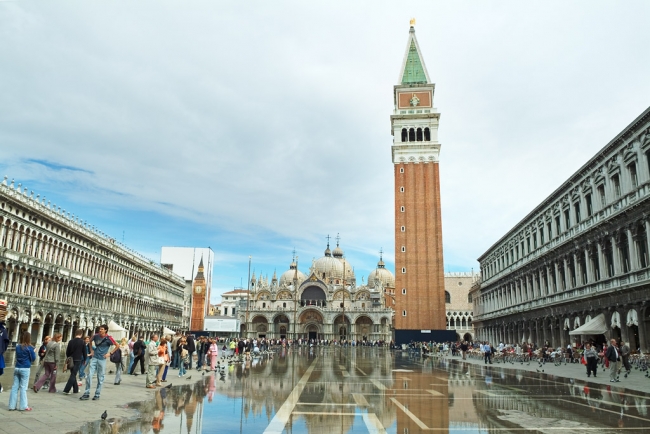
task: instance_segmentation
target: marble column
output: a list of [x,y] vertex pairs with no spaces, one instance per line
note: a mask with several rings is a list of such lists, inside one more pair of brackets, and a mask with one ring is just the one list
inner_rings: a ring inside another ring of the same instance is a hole
[[607,278],[608,274],[605,268],[606,267],[606,263],[603,252],[602,243],[600,240],[597,244],[597,251],[599,267],[599,272],[601,280]]
[[628,227],[626,231],[628,243],[629,270],[634,271],[638,269],[640,264],[638,256],[638,251],[636,247],[632,233],[631,229]]
[[612,254],[614,266],[614,276],[622,274],[621,258],[620,251],[617,241],[615,236],[611,236],[610,240],[612,248]]

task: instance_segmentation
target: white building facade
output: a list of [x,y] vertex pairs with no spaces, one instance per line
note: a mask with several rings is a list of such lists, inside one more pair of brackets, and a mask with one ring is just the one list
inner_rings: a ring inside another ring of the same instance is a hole
[[[532,342],[540,345],[547,342],[555,347],[588,339],[623,338],[633,349],[640,348],[645,351],[649,348],[648,333],[650,286],[649,240],[650,226],[650,109],[647,109],[520,222],[480,256],[481,280],[471,290],[474,303],[474,325],[478,339],[496,342]],[[569,335],[571,331],[598,317],[605,318],[603,329],[594,336]]]
[[8,184],[6,177],[0,185],[0,297],[8,301],[7,327],[13,344],[17,341],[21,331],[30,331],[34,344],[40,344],[44,336],[60,332],[66,342],[77,327],[91,333],[97,327],[112,320],[132,333],[137,332],[148,336],[154,332],[160,332],[163,327],[180,328],[185,283],[182,278],[87,225],[74,216],[54,206],[13,182]]

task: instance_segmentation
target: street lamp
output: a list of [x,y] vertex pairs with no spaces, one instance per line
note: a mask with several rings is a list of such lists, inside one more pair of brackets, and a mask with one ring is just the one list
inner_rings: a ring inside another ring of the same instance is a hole
[[246,316],[245,318],[246,320],[245,328],[246,332],[246,338],[248,338],[249,330],[248,331],[249,311],[250,298],[251,286],[251,275],[250,277],[251,271],[251,264],[252,256],[249,255],[248,274],[247,295]]

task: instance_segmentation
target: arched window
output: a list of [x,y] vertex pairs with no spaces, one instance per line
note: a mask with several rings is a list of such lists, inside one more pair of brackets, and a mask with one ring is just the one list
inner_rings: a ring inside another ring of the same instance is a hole
[[417,141],[423,141],[423,137],[422,130],[421,128],[418,128],[416,132],[416,137]]
[[451,303],[451,299],[450,294],[448,291],[445,291],[445,302],[446,304],[450,304]]
[[430,141],[431,139],[430,134],[430,130],[428,127],[424,129],[424,141]]
[[410,128],[409,133],[409,141],[416,141],[415,130],[414,128]]
[[403,128],[401,131],[401,141],[403,142],[407,142],[408,140],[408,133],[406,128]]

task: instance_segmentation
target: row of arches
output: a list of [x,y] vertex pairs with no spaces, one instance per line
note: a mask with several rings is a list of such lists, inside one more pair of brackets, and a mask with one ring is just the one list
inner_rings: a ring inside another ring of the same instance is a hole
[[145,300],[135,294],[96,286],[83,281],[61,276],[42,270],[34,270],[21,265],[2,262],[0,266],[0,291],[17,296],[9,300],[16,304],[29,304],[30,299],[47,300],[54,303],[62,303],[71,306],[87,306],[100,310],[140,316],[146,318],[159,318],[174,323],[178,322],[178,318],[182,315],[182,307],[166,303],[160,303],[153,300]]
[[478,300],[484,311],[489,312],[532,300],[541,298],[639,270],[650,265],[648,255],[650,248],[647,229],[650,225],[649,220],[643,220],[604,236],[598,240],[582,247],[576,246],[575,250],[560,255],[555,259],[545,258],[545,263],[531,264],[526,271],[522,270],[514,277],[482,295]]
[[150,338],[153,333],[160,333],[167,324],[157,320],[146,322],[134,317],[122,316],[108,318],[104,313],[92,313],[87,316],[77,313],[53,310],[49,310],[44,306],[32,306],[26,307],[12,306],[8,311],[6,321],[10,342],[15,344],[19,339],[21,333],[25,331],[30,332],[33,345],[40,345],[45,336],[52,336],[56,333],[61,333],[63,337],[62,341],[67,342],[72,338],[75,330],[80,329],[84,330],[85,335],[90,335],[96,332],[99,325],[106,324],[112,320],[121,324],[129,333],[129,337],[136,333],[146,339]]
[[[73,244],[55,234],[23,222],[15,221],[10,218],[0,217],[0,246],[24,255],[83,274],[151,296],[158,296],[169,291],[170,287],[169,283],[154,274],[148,274],[128,268],[130,264],[126,261],[122,261],[115,255],[96,246],[97,253],[78,244]],[[182,284],[177,282],[179,292]]]
[[309,309],[301,312],[294,323],[285,313],[277,313],[272,315],[254,314],[249,324],[242,324],[242,332],[249,337],[261,337],[281,339],[285,338],[292,339],[318,339],[339,340],[343,339],[363,341],[390,340],[390,318],[384,316],[373,321],[370,316],[362,314],[353,316],[340,314],[329,317],[314,309]]
[[[565,347],[570,344],[581,343],[583,339],[601,343],[613,338],[627,342],[633,351],[638,348],[642,351],[647,352],[650,346],[648,340],[648,325],[650,321],[650,311],[646,306],[637,305],[632,307],[617,309],[603,309],[594,311],[587,314],[579,314],[551,317],[544,317],[522,321],[507,321],[495,324],[484,322],[476,330],[476,334],[479,339],[496,343],[500,342],[513,344],[525,342],[540,345],[547,343],[554,347]],[[601,314],[604,322],[604,333],[592,335],[571,335],[570,332],[598,317]]]
[[427,127],[423,128],[403,128],[401,131],[401,142],[431,141],[430,129]]

